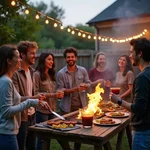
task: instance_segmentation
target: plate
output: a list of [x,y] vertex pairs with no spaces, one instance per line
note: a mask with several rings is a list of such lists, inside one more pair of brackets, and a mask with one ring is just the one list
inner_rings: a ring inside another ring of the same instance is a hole
[[[126,112],[109,112],[105,113],[106,116],[111,117],[119,118],[128,117],[130,114]],[[123,116],[119,115],[117,115],[118,113],[123,113],[124,115]],[[113,114],[114,114],[114,115],[113,116]],[[116,115],[115,115],[115,114],[116,114]]]
[[113,119],[111,120],[116,122],[113,124],[106,124],[102,123],[102,124],[96,121],[97,120],[102,120],[100,119],[97,119],[93,120],[93,123],[97,125],[104,126],[113,126],[117,125],[121,123],[121,120],[117,119]]

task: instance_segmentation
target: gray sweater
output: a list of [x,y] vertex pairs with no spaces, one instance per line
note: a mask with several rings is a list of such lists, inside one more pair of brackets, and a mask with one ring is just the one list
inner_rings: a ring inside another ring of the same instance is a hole
[[21,119],[21,114],[20,112],[32,106],[34,107],[38,105],[38,99],[29,99],[21,103],[20,104],[21,98],[19,94],[15,88],[13,84],[11,79],[4,75],[5,76],[0,77],[0,134],[17,134],[20,125]]

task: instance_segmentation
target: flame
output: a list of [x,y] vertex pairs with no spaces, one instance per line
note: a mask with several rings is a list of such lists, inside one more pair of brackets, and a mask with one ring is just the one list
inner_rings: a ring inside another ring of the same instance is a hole
[[102,100],[101,93],[104,93],[104,89],[102,88],[100,88],[100,83],[96,86],[95,91],[95,92],[91,94],[87,93],[87,95],[89,99],[89,101],[87,107],[83,109],[79,109],[79,113],[77,118],[80,119],[81,119],[82,112],[84,111],[85,114],[88,114],[93,113],[97,115],[100,115],[98,114],[102,113],[102,111],[98,106],[99,102]]

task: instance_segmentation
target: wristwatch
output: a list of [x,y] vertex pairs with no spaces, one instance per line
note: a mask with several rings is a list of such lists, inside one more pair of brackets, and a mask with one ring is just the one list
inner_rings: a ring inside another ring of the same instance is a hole
[[122,99],[118,100],[117,104],[120,106],[122,105]]

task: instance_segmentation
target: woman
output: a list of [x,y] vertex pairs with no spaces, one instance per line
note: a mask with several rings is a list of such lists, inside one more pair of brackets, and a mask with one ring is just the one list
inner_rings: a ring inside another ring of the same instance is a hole
[[129,102],[133,101],[132,100],[132,96],[131,94],[133,86],[134,76],[132,64],[130,59],[129,56],[125,55],[123,55],[118,59],[118,63],[116,77],[115,85],[118,87],[120,87],[120,93],[119,93],[121,98],[126,101]]
[[[63,98],[64,94],[64,92],[60,92],[60,91],[55,92],[56,86],[55,88],[56,83],[55,74],[55,67],[54,58],[53,54],[49,53],[42,53],[39,58],[38,66],[37,66],[35,74],[34,72],[35,85],[36,83],[35,88],[36,94],[42,93],[44,92],[46,96],[46,100],[50,107],[53,111],[56,111],[56,98],[60,98],[59,99]],[[38,123],[46,121],[54,118],[54,116],[51,112],[46,110],[41,107],[38,107],[36,113],[36,122]],[[42,148],[42,139],[37,138],[37,150],[41,150]],[[63,146],[60,140],[59,143]],[[66,147],[65,149],[67,149]]]
[[19,94],[15,88],[11,79],[13,74],[20,66],[20,61],[21,61],[18,50],[14,46],[6,45],[5,45],[0,47],[0,149],[10,150],[19,150],[16,135],[17,135],[21,120],[21,114],[20,112],[32,106],[35,107],[39,105],[40,105],[44,106],[47,110],[49,108],[48,104],[37,99],[29,99],[25,101],[20,103],[21,99],[20,95]]

